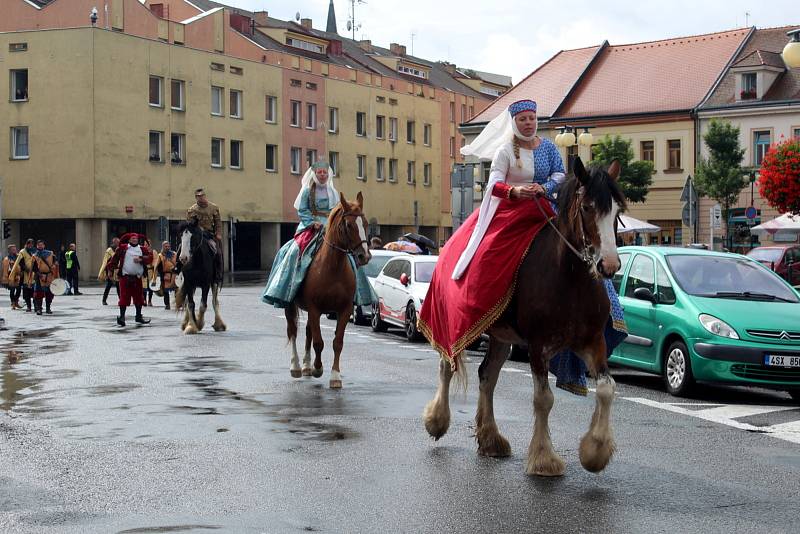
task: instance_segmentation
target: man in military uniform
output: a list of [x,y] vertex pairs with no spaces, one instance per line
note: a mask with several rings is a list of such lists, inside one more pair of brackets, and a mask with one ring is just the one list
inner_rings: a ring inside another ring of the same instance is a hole
[[215,254],[215,281],[222,282],[223,267],[222,246],[221,248],[222,236],[222,223],[218,206],[213,203],[209,202],[203,189],[199,188],[195,192],[196,203],[189,208],[187,212],[187,221],[191,222],[195,219],[203,231],[211,249]]

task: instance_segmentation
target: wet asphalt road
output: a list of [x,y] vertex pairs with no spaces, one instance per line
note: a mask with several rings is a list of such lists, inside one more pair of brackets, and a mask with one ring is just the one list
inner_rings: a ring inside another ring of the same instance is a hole
[[[174,312],[145,308],[153,322],[150,326],[118,328],[114,323],[115,307],[100,307],[97,289],[88,289],[83,297],[57,297],[51,317],[2,310],[7,326],[0,334],[1,376],[0,409],[0,531],[7,532],[496,532],[796,532],[800,530],[800,444],[627,400],[640,397],[656,404],[680,401],[664,394],[658,378],[616,368],[619,397],[612,410],[618,452],[608,469],[599,476],[583,471],[577,457],[578,440],[587,427],[595,401],[556,390],[550,429],[556,449],[567,460],[567,475],[553,480],[525,476],[524,457],[532,430],[531,383],[525,363],[509,362],[498,386],[495,404],[499,427],[513,445],[513,457],[499,460],[476,455],[471,426],[476,401],[475,372],[481,353],[471,353],[469,393],[453,397],[454,419],[449,433],[435,444],[424,431],[419,413],[435,391],[437,359],[425,344],[407,344],[398,331],[375,335],[367,328],[349,325],[342,363],[343,391],[327,389],[333,331],[328,327],[323,379],[290,379],[282,314],[258,302],[260,286],[240,285],[224,289],[222,301],[228,332],[182,336]],[[712,387],[684,406],[732,403],[775,407],[783,421],[800,417],[784,392]]]

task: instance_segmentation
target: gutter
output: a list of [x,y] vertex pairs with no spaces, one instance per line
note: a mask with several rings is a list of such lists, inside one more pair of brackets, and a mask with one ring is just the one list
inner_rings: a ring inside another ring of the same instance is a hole
[[656,116],[661,116],[687,114],[691,114],[693,109],[681,109],[677,110],[654,111],[624,114],[598,115],[571,117],[557,117],[551,118],[551,122],[559,124],[567,124],[573,122],[581,122],[607,120],[623,120],[633,118]]

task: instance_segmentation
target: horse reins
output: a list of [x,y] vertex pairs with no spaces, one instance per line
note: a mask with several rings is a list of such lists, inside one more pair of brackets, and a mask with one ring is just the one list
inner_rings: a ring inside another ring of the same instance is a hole
[[[368,241],[363,239],[356,245],[350,249],[348,249],[339,246],[329,241],[323,236],[323,240],[325,244],[332,248],[349,256],[354,257],[356,253],[355,254],[355,250],[362,245],[368,243]],[[347,225],[346,217],[359,217],[359,215],[347,212],[342,214],[343,221],[344,219]],[[340,225],[336,230],[341,233],[343,232],[343,228]]]
[[[586,240],[586,234],[583,221],[583,216],[580,214],[581,222],[581,231],[583,244],[584,246],[583,251],[579,251],[562,233],[553,222],[553,217],[548,217],[537,198],[535,202],[540,212],[547,222],[556,233],[564,244],[582,261],[590,268],[594,265],[594,256],[591,251],[592,247],[590,243]],[[546,194],[537,195],[552,203],[556,202],[554,198]]]

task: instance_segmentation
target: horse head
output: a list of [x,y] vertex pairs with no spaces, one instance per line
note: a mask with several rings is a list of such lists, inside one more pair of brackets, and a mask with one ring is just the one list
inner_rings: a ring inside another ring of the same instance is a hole
[[567,180],[559,195],[559,222],[569,236],[570,241],[591,261],[593,272],[608,278],[612,277],[619,269],[621,265],[616,244],[616,225],[619,215],[626,207],[625,198],[618,183],[621,167],[620,163],[615,159],[608,168],[593,165],[587,170],[577,156],[574,161],[574,177]]
[[181,241],[179,258],[184,265],[189,263],[193,252],[202,242],[202,230],[199,226],[197,219],[193,218],[191,221],[187,221],[180,224],[178,232]]
[[327,238],[331,243],[345,252],[353,256],[358,266],[364,266],[370,261],[371,257],[367,242],[368,223],[363,211],[363,197],[361,192],[358,192],[355,202],[348,202],[341,192],[339,204],[331,211],[327,233]]

